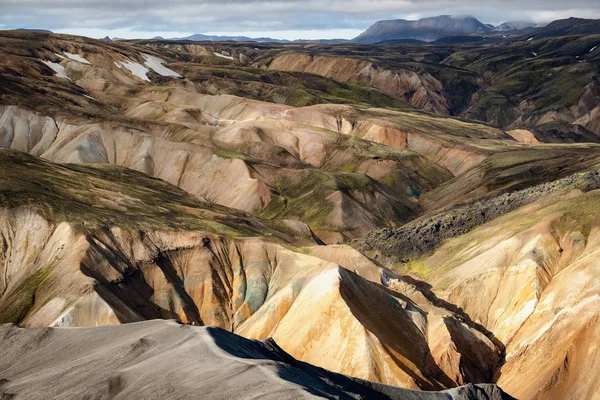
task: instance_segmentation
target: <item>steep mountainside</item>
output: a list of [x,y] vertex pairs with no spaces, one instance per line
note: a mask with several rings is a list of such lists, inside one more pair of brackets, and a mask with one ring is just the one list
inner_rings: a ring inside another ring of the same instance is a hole
[[429,41],[445,37],[463,35],[473,33],[484,33],[492,30],[489,26],[485,25],[472,16],[462,17],[444,15],[442,16],[425,18],[414,21],[400,20],[396,20],[378,21],[364,32],[353,40],[354,42],[368,44],[376,43],[388,40],[401,39],[415,39]]
[[[322,105],[298,108],[225,95],[208,95],[195,83],[202,80],[193,74],[196,62],[173,64],[179,73],[166,67],[163,59],[122,43],[68,41],[57,35],[29,35],[16,38],[8,35],[3,72],[8,84],[2,102],[14,105],[1,107],[0,145],[59,162],[118,164],[166,180],[200,199],[257,214],[270,219],[299,219],[309,224],[325,242],[334,243],[356,238],[375,228],[398,226],[421,213],[417,197],[485,158],[491,147],[516,146],[512,137],[496,129],[452,119],[431,117],[418,112],[375,109],[354,106]],[[55,72],[43,62],[62,70],[67,78],[54,77]],[[17,72],[17,67],[28,72],[24,77]],[[30,44],[35,55],[25,51]]]
[[540,29],[534,32],[536,38],[542,38],[563,36],[572,35],[587,35],[592,34],[596,35],[600,34],[600,20],[576,18],[569,18],[567,19],[559,20],[555,21]]
[[[489,382],[503,352],[492,335],[459,312],[429,299],[413,283],[405,281],[348,247],[311,247],[311,231],[302,223],[285,221],[274,224],[195,200],[167,184],[121,168],[93,166],[61,166],[10,150],[0,151],[3,172],[1,176],[0,247],[0,323],[12,322],[28,327],[61,326],[94,326],[164,318],[217,326],[251,338],[274,338],[281,347],[296,358],[338,372],[365,379],[416,389],[438,390],[472,382]],[[378,314],[368,312],[385,304]]]
[[600,189],[584,193],[576,189],[570,192],[558,191],[553,195],[486,223],[469,233],[444,242],[431,256],[396,265],[396,272],[413,275],[427,281],[436,294],[463,310],[477,322],[496,334],[498,339],[506,345],[506,360],[496,373],[496,378],[501,387],[516,398],[539,399],[594,398],[599,392],[598,381],[590,376],[596,376],[600,362],[597,339],[600,307],[597,243],[600,224],[596,216],[600,202]]

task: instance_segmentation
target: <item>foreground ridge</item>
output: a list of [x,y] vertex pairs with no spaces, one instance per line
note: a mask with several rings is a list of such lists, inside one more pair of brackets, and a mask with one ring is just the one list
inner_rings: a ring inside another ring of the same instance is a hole
[[[263,342],[246,339],[218,328],[182,325],[175,322],[154,320],[117,326],[93,328],[60,328],[24,329],[8,324],[0,325],[0,350],[3,355],[0,364],[3,378],[0,382],[0,396],[35,399],[84,397],[142,399],[153,397],[183,398],[189,396],[211,399],[242,399],[254,397],[269,399],[292,399],[307,398],[347,399],[466,400],[502,400],[511,398],[494,385],[470,385],[442,392],[420,392],[370,382],[330,372],[296,360],[279,348],[272,339]],[[65,369],[72,371],[64,374]]]

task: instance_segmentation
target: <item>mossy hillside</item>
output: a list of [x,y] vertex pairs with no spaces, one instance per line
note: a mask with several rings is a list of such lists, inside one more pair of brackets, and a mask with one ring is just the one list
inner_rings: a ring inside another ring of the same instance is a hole
[[365,107],[381,107],[399,109],[412,109],[410,105],[368,85],[338,82],[328,78],[312,74],[295,72],[272,71],[253,67],[234,65],[230,63],[206,66],[202,63],[190,65],[181,64],[181,72],[187,78],[197,83],[201,91],[204,83],[209,82],[213,91],[215,86],[220,92],[257,100],[279,103],[298,107],[319,104],[354,104]]
[[[352,198],[359,193],[379,193],[388,198],[390,208],[386,210],[377,210],[381,214],[381,223],[384,227],[388,220],[397,221],[405,221],[416,213],[415,211],[389,193],[385,186],[364,174],[347,172],[331,172],[320,170],[308,169],[301,172],[302,176],[296,182],[284,175],[280,175],[272,185],[273,199],[258,215],[263,218],[272,219],[291,219],[300,220],[306,223],[314,230],[341,231],[341,227],[333,226],[329,221],[331,213],[335,210],[335,205],[326,198],[333,193],[339,191]],[[365,205],[366,209],[370,207],[372,212],[377,209],[377,204]]]
[[519,116],[510,109],[524,101],[529,102],[529,107],[525,110],[524,119],[547,112],[575,105],[586,87],[598,72],[598,66],[594,55],[588,51],[600,41],[600,36],[594,34],[588,36],[576,36],[558,37],[529,42],[517,42],[504,47],[491,47],[460,51],[448,57],[443,63],[472,71],[486,78],[489,83],[479,96],[477,102],[468,109],[467,115],[472,118],[494,121],[500,126],[506,126]]
[[11,291],[3,300],[3,306],[0,310],[0,323],[13,323],[17,324],[24,319],[35,302],[37,292],[43,290],[53,269],[60,260],[56,259],[51,263],[37,270],[26,278],[18,287]]
[[67,221],[83,233],[91,233],[99,229],[116,226],[129,230],[163,229],[204,231],[228,237],[268,236],[280,241],[286,237],[276,230],[281,225],[275,222],[265,221],[242,212],[197,200],[182,190],[165,182],[126,168],[110,165],[62,165],[53,163],[12,150],[0,150],[0,207],[13,208],[25,206],[33,208],[50,221],[58,222]]
[[[581,232],[586,238],[592,229],[600,226],[600,222],[597,217],[600,206],[600,190],[594,190],[582,195],[567,199],[556,197],[541,200],[532,207],[509,213],[475,229],[468,234],[445,241],[433,255],[413,260],[406,263],[397,263],[394,268],[397,272],[408,273],[434,283],[436,289],[445,290],[455,282],[450,273],[454,267],[467,262],[479,253],[473,250],[491,241],[497,242],[505,238],[514,237],[538,224],[544,220],[551,220],[555,234],[560,236],[570,232]],[[439,282],[436,277],[445,277]]]
[[[593,224],[600,224],[593,216],[600,206],[600,175],[596,170],[579,173],[551,182],[545,183],[522,190],[456,207],[428,218],[412,222],[394,230],[383,230],[369,233],[356,244],[370,251],[377,251],[385,256],[398,261],[397,269],[417,275],[422,278],[432,278],[436,273],[444,274],[446,264],[457,258],[460,252],[473,255],[472,249],[485,242],[513,237],[543,220],[555,220],[555,226],[562,226],[562,233],[572,230],[582,230],[587,236]],[[563,199],[564,195],[574,190],[580,190],[586,193],[578,197]],[[584,205],[580,208],[576,207],[578,200]]]
[[435,136],[452,140],[469,139],[461,144],[467,147],[469,143],[475,143],[483,139],[491,145],[493,140],[512,140],[506,135],[494,127],[485,124],[468,121],[455,118],[429,114],[421,112],[410,112],[400,111],[394,116],[384,114],[390,122],[398,127],[401,131],[412,133]]

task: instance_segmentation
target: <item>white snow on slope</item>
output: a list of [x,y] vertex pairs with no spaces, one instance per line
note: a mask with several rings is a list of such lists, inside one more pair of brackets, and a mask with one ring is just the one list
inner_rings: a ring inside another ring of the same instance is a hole
[[594,46],[589,52],[590,53],[594,51],[598,46]]
[[54,53],[56,56],[62,59],[66,58],[62,55],[57,53],[56,53]]
[[234,60],[235,59],[231,56],[227,56],[223,54],[216,52],[213,53],[213,54],[218,57],[230,60]]
[[538,54],[534,52],[531,53],[536,57],[538,56]]
[[84,58],[77,54],[70,53],[66,52],[63,52],[69,59],[80,62],[86,64],[90,65],[90,62],[88,61]]
[[39,60],[41,61],[46,65],[52,69],[56,74],[55,76],[62,78],[70,79],[67,75],[63,66],[60,65],[60,64],[49,61],[47,61]]
[[528,41],[532,41],[534,37],[531,37],[526,40]]
[[162,59],[151,55],[143,53],[141,54],[145,59],[145,65],[161,76],[181,77],[181,75],[177,73],[162,65],[166,61]]
[[119,64],[129,70],[132,74],[141,79],[148,82],[151,80],[147,77],[147,73],[149,72],[147,68],[142,65],[138,63],[129,61],[127,62],[119,61],[118,64],[115,62],[116,66],[120,68]]

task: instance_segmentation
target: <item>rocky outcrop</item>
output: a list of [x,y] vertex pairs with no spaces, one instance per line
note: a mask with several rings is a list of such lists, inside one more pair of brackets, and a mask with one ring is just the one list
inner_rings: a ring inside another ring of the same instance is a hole
[[505,194],[485,200],[454,208],[446,212],[428,218],[415,221],[393,230],[388,229],[369,233],[356,242],[356,246],[366,251],[375,250],[388,257],[404,260],[422,257],[429,254],[444,241],[467,233],[481,225],[518,208],[547,197],[577,189],[585,192],[600,189],[600,173],[594,170],[584,173],[580,173],[555,181],[534,186],[523,190]]

